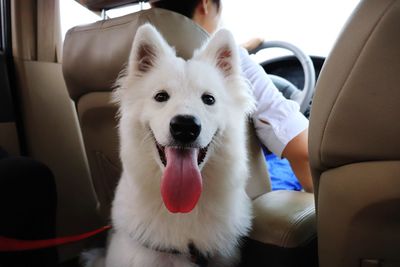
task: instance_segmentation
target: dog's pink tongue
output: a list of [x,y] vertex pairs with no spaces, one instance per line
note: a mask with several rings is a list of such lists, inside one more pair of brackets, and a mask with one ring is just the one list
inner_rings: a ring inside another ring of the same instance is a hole
[[169,211],[175,213],[179,212],[186,213],[190,212],[195,206],[199,200],[202,189],[202,180],[199,168],[197,163],[198,153],[199,153],[198,149],[179,149],[167,147],[165,149],[165,153],[167,161],[167,165],[162,176],[161,187],[161,193],[165,205]]

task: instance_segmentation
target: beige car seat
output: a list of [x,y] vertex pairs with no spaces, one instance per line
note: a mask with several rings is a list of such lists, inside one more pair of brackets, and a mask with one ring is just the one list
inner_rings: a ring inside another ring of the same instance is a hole
[[310,158],[316,191],[318,243],[320,267],[347,267],[400,266],[400,103],[400,0],[364,0],[359,5],[350,18],[326,61],[318,81],[310,119]]
[[[191,57],[194,50],[209,38],[206,32],[189,19],[179,14],[164,10],[155,8],[116,18],[106,20],[83,26],[72,28],[65,37],[63,56],[63,70],[64,76],[70,96],[75,102],[90,168],[92,180],[98,199],[99,209],[104,219],[108,219],[113,193],[119,177],[121,169],[118,151],[117,121],[115,116],[117,109],[109,100],[114,83],[127,60],[135,33],[139,26],[147,22],[153,24],[176,50],[178,55],[186,59]],[[294,248],[311,251],[315,255],[315,220],[313,195],[301,192],[267,192],[271,190],[264,158],[258,141],[254,134],[253,127],[250,127],[249,149],[250,153],[251,177],[248,186],[248,194],[254,201],[255,212],[254,227],[251,237],[255,243],[275,248],[289,248],[288,253],[298,252]],[[88,8],[97,11],[110,5],[114,6],[128,1],[92,1],[84,3]],[[261,251],[259,256],[264,256],[265,252]],[[259,259],[256,264],[263,264]],[[270,257],[277,256],[272,252]],[[251,250],[256,257],[255,250]],[[280,253],[280,257],[287,256]],[[304,259],[309,262],[310,258]]]

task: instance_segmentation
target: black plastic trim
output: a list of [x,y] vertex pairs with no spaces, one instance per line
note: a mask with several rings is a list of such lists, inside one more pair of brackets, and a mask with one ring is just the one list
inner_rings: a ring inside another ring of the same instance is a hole
[[21,113],[19,112],[20,108],[20,103],[17,88],[15,69],[13,58],[12,49],[11,13],[11,0],[0,0],[0,18],[1,22],[0,27],[1,40],[0,47],[1,45],[0,60],[0,122],[15,122],[16,124],[21,155],[26,155],[27,152]]

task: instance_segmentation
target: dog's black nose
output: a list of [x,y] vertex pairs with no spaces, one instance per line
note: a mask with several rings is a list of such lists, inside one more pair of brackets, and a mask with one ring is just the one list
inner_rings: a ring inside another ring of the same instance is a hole
[[190,115],[178,115],[174,117],[173,117],[170,122],[170,132],[175,140],[180,142],[183,143],[189,143],[195,141],[198,136],[199,136],[201,129],[201,124],[199,120],[195,117]]

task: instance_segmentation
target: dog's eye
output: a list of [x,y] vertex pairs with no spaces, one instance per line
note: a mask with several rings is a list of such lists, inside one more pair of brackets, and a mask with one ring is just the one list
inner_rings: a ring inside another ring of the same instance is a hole
[[169,95],[166,91],[162,91],[158,93],[154,96],[154,99],[158,102],[164,102],[168,100],[170,96]]
[[202,96],[202,100],[204,104],[209,105],[213,105],[215,103],[215,99],[212,95],[208,94],[203,94]]

